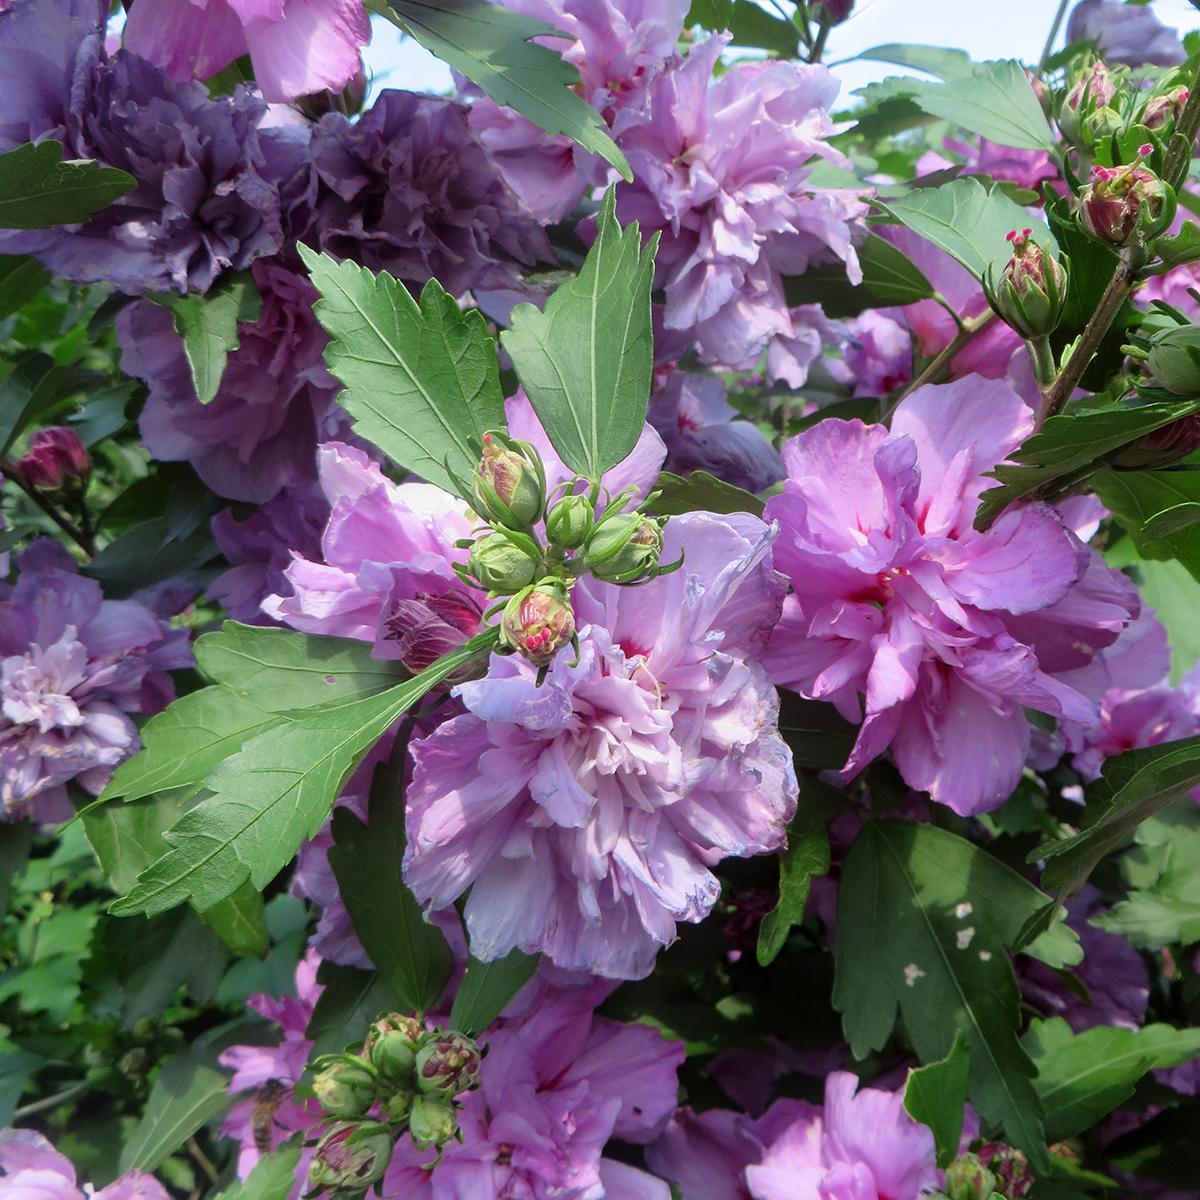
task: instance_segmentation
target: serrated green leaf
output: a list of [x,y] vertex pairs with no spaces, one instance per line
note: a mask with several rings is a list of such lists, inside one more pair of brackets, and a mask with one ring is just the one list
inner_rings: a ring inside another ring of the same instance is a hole
[[198,400],[203,405],[209,404],[217,395],[229,356],[239,345],[239,323],[255,322],[261,314],[261,297],[249,272],[225,275],[206,294],[192,293],[183,296],[166,294],[150,298],[171,311],[175,328],[181,339]]
[[838,319],[856,316],[870,308],[885,305],[908,305],[934,296],[934,288],[921,270],[900,250],[878,234],[870,233],[857,250],[863,273],[862,284],[851,284],[841,263],[813,267],[802,276],[785,278],[785,295],[790,306],[820,302],[827,316]]
[[62,161],[63,145],[55,141],[27,143],[0,155],[0,229],[45,229],[60,225],[83,223],[93,214],[134,189],[138,181],[127,173],[90,160]]
[[247,625],[227,620],[220,631],[203,635],[194,643],[197,664],[208,677],[255,703],[261,709],[275,713],[291,712],[377,694],[405,679],[409,672],[398,662],[374,658],[370,643],[351,639],[302,634],[290,630]]
[[923,1067],[910,1069],[905,1086],[903,1102],[905,1110],[913,1119],[926,1125],[934,1135],[938,1165],[945,1168],[957,1155],[962,1133],[970,1067],[970,1055],[961,1031],[956,1033],[951,1050],[945,1058]]
[[734,45],[765,49],[784,58],[795,57],[799,49],[799,37],[797,27],[790,21],[770,13],[752,0],[734,0],[727,27],[731,33]]
[[121,1172],[135,1169],[151,1172],[207,1122],[223,1111],[229,1103],[226,1074],[197,1058],[187,1054],[175,1056],[165,1063],[149,1095],[144,1116],[123,1148],[120,1159]]
[[496,103],[511,106],[547,133],[566,135],[611,164],[627,181],[633,178],[624,156],[609,136],[601,116],[572,89],[580,82],[577,70],[553,51],[530,40],[557,33],[552,25],[480,0],[386,0],[404,28],[427,49],[484,90]]
[[975,521],[976,529],[986,529],[1011,503],[1037,495],[1049,495],[1056,485],[1082,479],[1099,468],[1104,457],[1177,419],[1200,411],[1200,402],[1156,403],[1134,407],[1118,406],[1082,412],[1069,412],[1049,417],[1041,431],[1028,438],[1010,457],[1010,462],[996,467],[990,474],[1000,484],[983,492]]
[[157,797],[153,799],[141,799],[122,805],[106,805],[88,809],[81,815],[84,832],[113,889],[122,895],[135,885],[137,876],[154,862],[166,849],[164,834],[179,818],[182,812],[181,802],[169,797]]
[[643,250],[637,221],[622,229],[615,216],[615,190],[608,190],[601,205],[596,236],[578,276],[558,288],[541,311],[527,303],[512,310],[511,326],[500,337],[547,435],[565,464],[578,474],[596,480],[630,454],[642,431],[648,405],[652,366],[650,295],[658,237],[657,233]]
[[771,964],[783,948],[792,927],[802,922],[813,878],[827,874],[830,868],[830,852],[827,824],[842,806],[842,793],[807,777],[802,786],[802,801],[788,829],[787,845],[779,860],[779,897],[775,908],[764,916],[759,927],[756,952],[759,965],[765,967]]
[[1108,1114],[1132,1095],[1135,1085],[1149,1071],[1178,1065],[1200,1054],[1200,1029],[1179,1029],[1163,1024],[1151,1024],[1139,1030],[1099,1026],[1075,1035],[1064,1019],[1035,1020],[1023,1041],[1039,1070],[1034,1084],[1046,1113],[1046,1135],[1053,1142],[1076,1136]]
[[[1000,271],[1011,255],[1011,246],[1005,239],[1011,229],[1038,225],[1026,210],[995,188],[989,190],[976,178],[953,180],[941,186],[916,188],[904,196],[877,202],[887,213],[952,256],[977,279],[982,280],[989,269]],[[1051,241],[1048,229],[1037,228],[1036,241]]]
[[399,999],[380,973],[326,962],[321,963],[317,978],[323,988],[305,1032],[307,1038],[314,1043],[309,1059],[324,1053],[341,1050],[351,1043],[361,1042],[371,1022],[382,1014],[396,1010],[400,1003]]
[[702,28],[717,31],[727,29],[733,13],[733,0],[693,0],[684,23],[686,29],[698,25]]
[[869,822],[856,838],[844,866],[840,882],[834,1006],[843,1013],[843,1028],[857,1058],[886,1045],[898,1014],[922,1064],[947,1058],[960,1031],[971,1056],[970,1098],[982,1117],[1004,1126],[1006,1139],[1024,1151],[1039,1172],[1048,1167],[1039,1101],[1032,1085],[1033,1065],[1018,1041],[1019,991],[1006,951],[1024,924],[1048,899],[1029,882],[981,848],[938,827],[912,822]]
[[334,844],[329,851],[329,861],[337,880],[339,892],[367,956],[410,1011],[425,1013],[437,1004],[453,969],[453,956],[440,930],[424,919],[420,906],[402,879],[401,868],[405,847],[403,770],[383,765],[376,769],[369,804],[368,822],[364,825],[348,807],[336,808],[332,824]]
[[492,628],[413,678],[377,695],[307,710],[257,736],[214,771],[205,784],[212,794],[187,813],[165,836],[172,849],[141,875],[133,889],[110,907],[114,915],[156,914],[188,900],[201,912],[232,894],[249,878],[260,891],[293,858],[301,843],[317,833],[335,798],[357,765],[388,728],[429,690],[495,644],[496,631]]
[[695,471],[684,477],[667,472],[660,473],[654,488],[660,495],[647,507],[647,511],[660,515],[671,516],[696,511],[703,511],[726,514],[744,512],[760,517],[766,503],[751,493],[728,483],[704,471]]
[[963,50],[914,44],[886,44],[869,49],[858,54],[857,58],[910,67],[947,80],[970,75],[975,66],[968,54]]
[[478,462],[485,432],[506,427],[494,345],[482,314],[475,310],[465,313],[433,278],[423,288],[418,306],[405,286],[384,272],[376,274],[349,261],[339,263],[300,244],[299,251],[321,296],[313,311],[331,339],[325,355],[330,371],[345,387],[338,401],[353,418],[355,432],[384,451],[393,461],[446,490],[459,494]]
[[477,1036],[491,1024],[531,978],[536,971],[538,958],[514,949],[502,958],[487,963],[470,956],[464,978],[455,997],[450,1019],[450,1027],[472,1036]]
[[300,1138],[292,1138],[270,1153],[260,1157],[246,1179],[236,1181],[216,1194],[211,1200],[287,1200],[296,1185],[296,1173],[302,1149]]
[[1196,577],[1200,580],[1200,532],[1195,528],[1200,522],[1200,472],[1184,469],[1165,469],[1153,471],[1101,471],[1094,478],[1093,487],[1105,505],[1130,534],[1142,557],[1159,560],[1177,559]]
[[1057,143],[1022,65],[1012,59],[975,65],[969,74],[953,77],[942,85],[927,84],[914,98],[922,109],[1000,145],[1028,150],[1051,150]]
[[1200,783],[1200,736],[1129,751],[1107,759],[1101,778],[1087,789],[1087,829],[1073,837],[1041,845],[1029,855],[1029,861],[1048,860],[1041,879],[1044,887],[1061,888],[1068,894],[1079,890],[1101,858],[1120,846],[1139,824]]
[[231,895],[200,914],[201,919],[220,939],[231,952],[240,957],[261,958],[270,947],[270,937],[266,921],[262,894],[247,881]]

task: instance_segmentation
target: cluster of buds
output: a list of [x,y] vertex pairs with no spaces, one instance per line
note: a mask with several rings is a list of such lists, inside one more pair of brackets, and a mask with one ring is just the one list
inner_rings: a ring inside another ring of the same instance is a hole
[[1082,190],[1080,198],[1080,216],[1084,226],[1094,237],[1120,248],[1140,246],[1167,229],[1176,213],[1175,190],[1145,165],[1143,160],[1152,154],[1154,147],[1148,144],[1139,148],[1140,161],[1114,167],[1094,166],[1091,183]]
[[1032,239],[1032,228],[1027,228],[1021,231],[1013,230],[1006,236],[1012,247],[1012,254],[997,283],[990,270],[983,284],[989,302],[997,314],[1026,340],[1046,337],[1056,329],[1061,319],[1067,296],[1068,275],[1066,265]]
[[544,466],[535,447],[494,430],[484,436],[483,454],[472,478],[470,500],[477,514],[487,522],[487,528],[459,545],[469,551],[466,564],[455,568],[466,582],[487,592],[495,603],[484,617],[499,615],[499,651],[520,654],[543,671],[563,647],[576,644],[576,628],[570,592],[577,579],[585,575],[624,586],[643,583],[681,564],[661,565],[664,518],[654,518],[639,509],[630,510],[637,492],[632,488],[611,497],[597,484],[575,478],[548,495]]
[[963,1154],[948,1166],[945,1172],[944,1197],[949,1200],[1024,1200],[1032,1187],[1033,1178],[1024,1155],[1019,1151],[998,1142],[989,1142],[980,1146],[972,1153]]
[[37,431],[32,435],[28,452],[16,462],[16,467],[29,485],[42,490],[55,491],[74,488],[80,491],[86,484],[92,466],[90,456],[76,433],[67,427],[49,427]]
[[1113,104],[1118,98],[1117,81],[1103,61],[1096,60],[1086,66],[1083,72],[1075,78],[1063,97],[1057,115],[1059,127],[1068,140],[1077,145],[1091,149],[1100,141],[1123,129],[1125,122]]
[[396,1139],[407,1130],[417,1148],[441,1150],[460,1135],[456,1098],[478,1085],[482,1054],[473,1040],[453,1031],[426,1030],[415,1017],[394,1013],[379,1017],[370,1028],[360,1053],[347,1052],[323,1056],[314,1063],[313,1093],[326,1116],[335,1119],[318,1140],[309,1171],[310,1196],[326,1192],[335,1194],[360,1193],[382,1180],[391,1159]]

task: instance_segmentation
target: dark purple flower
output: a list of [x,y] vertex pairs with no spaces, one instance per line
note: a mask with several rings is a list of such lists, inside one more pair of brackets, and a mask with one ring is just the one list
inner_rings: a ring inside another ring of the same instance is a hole
[[1134,5],[1115,0],[1082,0],[1070,14],[1065,38],[1068,44],[1095,41],[1099,53],[1106,59],[1136,66],[1144,65],[1171,66],[1183,63],[1187,56],[1177,33],[1161,23],[1148,5]]

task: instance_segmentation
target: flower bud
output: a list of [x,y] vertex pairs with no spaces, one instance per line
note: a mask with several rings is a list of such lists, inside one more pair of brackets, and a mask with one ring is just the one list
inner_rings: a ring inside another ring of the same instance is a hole
[[1087,119],[1098,110],[1109,107],[1116,94],[1116,87],[1105,64],[1099,60],[1095,60],[1067,92],[1058,116],[1059,125],[1066,137],[1074,142],[1078,142],[1084,130]]
[[484,437],[483,456],[476,470],[474,490],[476,508],[481,516],[517,530],[529,528],[541,518],[545,500],[544,480],[530,456],[536,453],[530,448],[527,455],[502,443],[500,435],[488,433]]
[[1129,164],[1116,168],[1094,167],[1092,183],[1083,190],[1081,197],[1081,217],[1085,228],[1096,237],[1120,247],[1136,245],[1159,234],[1170,224],[1175,212],[1176,204],[1173,190],[1153,173],[1140,164]]
[[420,1151],[430,1147],[442,1148],[454,1139],[458,1131],[455,1107],[451,1100],[436,1096],[419,1094],[414,1098],[409,1116],[409,1130],[415,1145]]
[[393,1143],[390,1131],[379,1122],[359,1122],[347,1121],[335,1124],[319,1140],[309,1167],[309,1182],[315,1190],[328,1190],[334,1192],[356,1192],[363,1191],[383,1178],[392,1155]]
[[655,520],[636,513],[615,516],[597,526],[586,542],[584,554],[584,564],[589,572],[600,579],[615,582],[632,582],[645,577],[658,565],[663,546],[662,526]]
[[532,582],[540,566],[539,562],[501,533],[492,533],[478,540],[472,546],[468,560],[467,569],[486,591],[510,595]]
[[346,1118],[362,1116],[376,1100],[378,1079],[375,1069],[362,1057],[350,1054],[329,1056],[316,1064],[320,1068],[313,1079],[313,1091],[324,1112],[329,1116]]
[[1149,129],[1161,132],[1162,136],[1168,136],[1172,131],[1189,98],[1189,89],[1185,86],[1177,86],[1162,94],[1149,99],[1143,109],[1139,123]]
[[1024,1200],[1032,1188],[1034,1179],[1025,1156],[1021,1151],[997,1142],[989,1142],[979,1148],[978,1153],[980,1160],[985,1163],[996,1179],[994,1190],[1007,1200]]
[[1168,329],[1151,338],[1150,351],[1145,365],[1153,384],[1175,395],[1192,398],[1200,396],[1200,325],[1185,325]]
[[565,586],[555,581],[545,581],[527,588],[510,599],[504,609],[500,625],[500,639],[502,644],[539,666],[547,665],[559,650],[571,641],[575,633],[574,613]]
[[49,427],[38,431],[31,436],[29,452],[15,464],[27,481],[35,487],[51,490],[61,488],[68,479],[84,479],[91,470],[90,456],[76,433],[67,427]]
[[847,20],[853,9],[855,0],[813,0],[813,7],[819,11],[817,15],[822,17],[831,25],[836,25]]
[[1007,237],[1013,245],[1013,253],[1000,278],[999,284],[993,287],[989,279],[987,289],[989,302],[998,314],[1025,339],[1032,339],[1047,336],[1057,328],[1066,302],[1067,272],[1057,259],[1030,238],[1031,230],[1027,229],[1019,233],[1014,230]]
[[415,1065],[417,1049],[424,1035],[423,1027],[416,1018],[397,1013],[391,1013],[377,1019],[368,1030],[363,1051],[381,1078],[390,1082],[403,1080],[409,1076]]
[[988,1200],[996,1185],[996,1177],[980,1160],[978,1156],[968,1153],[953,1161],[945,1170],[945,1192],[949,1200]]
[[1125,470],[1142,470],[1158,468],[1169,465],[1187,457],[1200,446],[1200,413],[1183,417],[1145,435],[1113,452],[1107,461],[1110,466]]
[[400,1125],[408,1121],[415,1093],[407,1090],[401,1089],[390,1093],[379,1105],[379,1110],[382,1118],[392,1125]]
[[551,508],[546,519],[546,536],[550,543],[563,549],[575,549],[585,542],[593,523],[593,507],[587,496],[571,494],[564,497]]
[[439,1034],[426,1042],[416,1054],[417,1085],[422,1092],[448,1097],[452,1097],[475,1086],[478,1081],[481,1055],[474,1041],[461,1033],[448,1032]]

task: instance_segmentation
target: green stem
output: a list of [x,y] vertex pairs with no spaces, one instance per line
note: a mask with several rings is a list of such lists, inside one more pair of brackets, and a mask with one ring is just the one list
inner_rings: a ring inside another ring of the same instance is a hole
[[925,384],[937,381],[948,368],[952,360],[976,334],[985,328],[995,319],[996,314],[989,308],[977,317],[963,321],[959,331],[947,346],[934,357],[917,376],[890,401],[883,415],[884,420],[888,419],[903,400],[914,391]]
[[1055,381],[1056,367],[1053,353],[1047,335],[1029,340],[1026,344],[1030,357],[1035,379],[1043,391]]
[[12,465],[6,462],[0,462],[0,474],[14,484],[91,558],[96,553],[94,540],[90,533],[80,528],[70,521],[52,504],[25,480],[24,476]]
[[809,54],[807,61],[811,64],[819,63],[824,52],[831,24],[827,10],[823,8],[815,41]]
[[1200,129],[1200,67],[1192,78],[1188,99],[1176,125],[1176,129],[1168,148],[1163,171],[1163,179],[1177,189],[1186,176]]
[[1047,63],[1052,55],[1054,44],[1057,39],[1068,5],[1068,0],[1061,0],[1051,26],[1038,63],[1038,72],[1044,71]]

